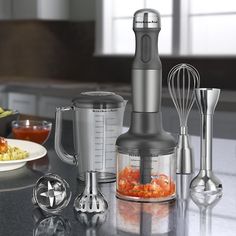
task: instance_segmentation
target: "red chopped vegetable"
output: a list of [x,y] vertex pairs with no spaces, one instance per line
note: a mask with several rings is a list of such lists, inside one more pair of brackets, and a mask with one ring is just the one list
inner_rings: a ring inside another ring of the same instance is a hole
[[167,176],[163,174],[161,174],[152,179],[151,183],[145,184],[140,184],[140,170],[129,167],[125,168],[119,172],[118,177],[118,188],[117,190],[120,194],[129,196],[145,198],[156,198],[167,197],[173,195],[175,192],[175,184],[173,180],[172,180]]

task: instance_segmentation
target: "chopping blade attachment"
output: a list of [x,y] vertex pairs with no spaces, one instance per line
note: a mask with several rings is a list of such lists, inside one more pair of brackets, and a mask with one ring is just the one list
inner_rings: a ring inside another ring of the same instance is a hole
[[71,198],[71,193],[69,184],[63,179],[59,176],[55,174],[48,173],[40,178],[38,180],[33,190],[33,196],[32,201],[34,205],[38,205],[43,211],[51,213],[57,213],[64,209],[69,203]]

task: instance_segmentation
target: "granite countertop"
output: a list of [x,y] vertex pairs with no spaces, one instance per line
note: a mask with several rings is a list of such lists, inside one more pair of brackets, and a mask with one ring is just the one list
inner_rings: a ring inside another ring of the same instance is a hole
[[[39,227],[43,225],[44,229],[50,226],[52,230],[57,225],[45,225],[43,220],[50,216],[43,213],[33,206],[31,202],[32,194],[32,189],[37,179],[44,174],[49,172],[57,174],[66,179],[70,185],[73,194],[69,205],[64,211],[59,214],[62,219],[69,224],[70,231],[70,235],[74,236],[81,235],[99,235],[103,236],[122,235],[132,236],[137,235],[150,236],[148,235],[209,236],[235,236],[236,226],[236,139],[230,139],[214,138],[213,143],[213,168],[217,177],[223,182],[223,196],[219,201],[211,205],[196,205],[188,195],[188,186],[183,187],[181,191],[181,196],[178,200],[163,204],[157,203],[137,203],[120,200],[115,197],[115,183],[100,184],[100,189],[108,201],[109,209],[104,221],[96,227],[86,226],[80,223],[73,211],[73,202],[78,193],[83,192],[83,183],[76,179],[77,173],[76,167],[70,166],[62,162],[57,156],[54,150],[54,130],[51,135],[45,146],[49,153],[43,158],[37,161],[30,162],[25,166],[17,170],[5,172],[0,172],[0,216],[1,220],[0,235],[25,236],[38,235]],[[192,136],[191,139],[195,160],[196,174],[199,168],[200,141],[198,136]],[[72,151],[73,147],[71,137],[71,131],[69,122],[65,122],[64,145],[68,151]],[[54,235],[49,229],[48,233],[40,234],[45,236]],[[219,125],[215,122],[215,131]]]

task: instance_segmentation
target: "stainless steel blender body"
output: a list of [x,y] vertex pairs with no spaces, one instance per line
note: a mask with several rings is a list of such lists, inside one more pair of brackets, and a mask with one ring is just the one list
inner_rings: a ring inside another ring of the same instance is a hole
[[[98,171],[98,182],[107,182],[114,181],[116,177],[116,150],[115,143],[117,138],[122,132],[123,117],[126,101],[121,97],[112,93],[104,92],[90,92],[88,93],[84,93],[77,98],[73,100],[73,106],[65,108],[57,108],[56,115],[55,149],[59,157],[64,161],[70,164],[74,164],[78,165],[78,178],[84,181],[85,171]],[[74,145],[75,149],[75,154],[73,155],[67,154],[61,144],[62,126],[62,113],[68,110],[73,110],[74,117],[73,122]]]
[[161,101],[162,77],[162,67],[158,52],[158,34],[160,30],[160,15],[156,10],[148,9],[141,9],[134,14],[133,23],[133,28],[136,38],[136,47],[135,56],[132,69],[132,86],[133,110],[131,116],[131,125],[129,131],[118,138],[116,143],[117,147],[117,196],[123,199],[143,202],[148,201],[165,201],[175,198],[175,142],[171,135],[165,132],[162,128]]

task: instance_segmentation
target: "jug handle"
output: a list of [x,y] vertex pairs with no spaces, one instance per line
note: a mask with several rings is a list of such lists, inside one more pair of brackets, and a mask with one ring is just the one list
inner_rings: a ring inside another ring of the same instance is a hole
[[55,142],[54,144],[55,150],[57,154],[60,159],[68,164],[74,165],[78,165],[78,155],[76,154],[71,155],[67,153],[63,147],[61,142],[62,132],[62,113],[70,110],[75,111],[76,108],[72,106],[68,106],[70,107],[57,107],[56,110],[56,115],[55,134]]

